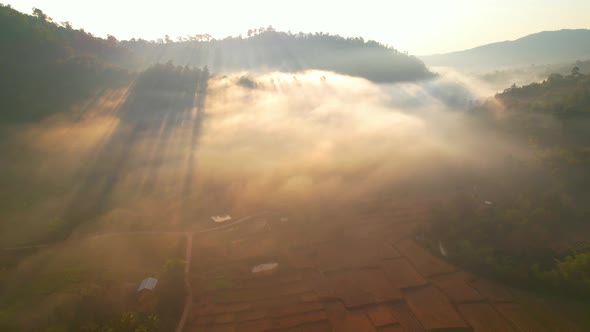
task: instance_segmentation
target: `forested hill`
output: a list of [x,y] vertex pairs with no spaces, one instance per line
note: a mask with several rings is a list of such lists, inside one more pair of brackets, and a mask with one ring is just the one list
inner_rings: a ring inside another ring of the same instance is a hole
[[534,83],[519,87],[515,85],[501,93],[496,95],[496,99],[501,100],[504,106],[511,109],[520,110],[525,110],[537,113],[548,113],[563,118],[568,118],[576,116],[590,116],[590,75],[586,75],[581,72],[580,68],[576,66],[571,71],[570,75],[564,75],[555,73],[550,75],[547,79],[540,83]]
[[442,199],[434,211],[434,217],[425,231],[431,247],[438,251],[438,243],[444,243],[449,258],[480,273],[487,274],[543,292],[550,291],[590,299],[590,244],[587,240],[590,234],[590,189],[590,130],[590,75],[582,74],[578,67],[574,67],[569,75],[553,74],[542,82],[519,87],[514,85],[480,105],[476,105],[469,113],[472,127],[494,128],[496,137],[516,140],[521,146],[512,154],[508,154],[501,165],[478,176],[465,175],[463,180],[469,185]]
[[2,46],[2,52],[0,52],[0,64],[5,65],[31,65],[52,63],[58,61],[66,60],[71,57],[82,56],[92,57],[103,62],[118,63],[131,63],[131,52],[118,44],[113,38],[106,40],[97,38],[82,30],[74,30],[69,22],[56,23],[39,9],[35,9],[33,15],[25,15],[7,6],[0,4],[0,42]]
[[208,66],[213,73],[232,71],[253,70],[257,71],[272,70],[295,71],[310,69],[328,70],[381,82],[411,81],[427,78],[433,75],[420,60],[374,41],[366,41],[361,38],[344,38],[339,36],[320,33],[311,34],[278,32],[271,28],[260,28],[249,32],[248,38],[233,37],[217,40],[205,34],[191,36],[174,41],[167,37],[156,41],[137,40],[119,41],[111,35],[106,39],[97,38],[82,30],[74,30],[68,22],[56,23],[40,10],[36,9],[32,16],[23,14],[9,7],[0,5],[0,41],[4,47],[0,57],[0,63],[24,65],[53,62],[81,56],[89,57],[100,62],[112,64],[135,70],[144,69],[153,64],[171,61],[176,64],[202,67]]
[[480,46],[472,49],[450,53],[424,56],[419,57],[429,66],[447,66],[465,70],[484,71],[501,67],[508,67],[528,65],[538,65],[562,63],[569,63],[590,58],[590,30],[584,29],[571,30],[547,31],[528,35],[517,40],[500,42]]
[[130,77],[128,71],[112,64],[129,65],[134,62],[130,51],[122,47],[112,40],[99,39],[81,30],[74,30],[69,23],[56,24],[40,10],[36,10],[33,16],[23,14],[7,6],[0,5],[0,43],[2,47],[0,53],[0,99],[2,103],[0,110],[0,123],[7,122],[33,121],[56,112],[61,112],[75,103],[91,97],[98,89],[109,87],[114,88],[126,82]]
[[412,81],[432,77],[431,73],[420,60],[374,41],[366,41],[361,38],[344,38],[340,36],[320,33],[311,34],[278,32],[271,28],[258,29],[247,38],[237,37],[229,37],[222,40],[216,40],[207,35],[199,35],[174,42],[168,39],[163,41],[151,42],[140,40],[125,41],[121,43],[142,57],[145,63],[164,62],[171,60],[176,63],[210,67],[213,72],[220,72],[240,70],[270,70],[293,71],[316,69],[332,71],[353,76],[363,77],[376,82]]

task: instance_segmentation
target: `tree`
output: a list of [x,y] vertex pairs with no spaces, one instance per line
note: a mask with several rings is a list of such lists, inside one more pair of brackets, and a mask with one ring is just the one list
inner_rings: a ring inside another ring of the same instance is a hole
[[571,71],[571,75],[574,77],[577,77],[581,75],[580,72],[580,68],[578,66],[574,66],[576,67],[573,67]]
[[72,23],[68,21],[63,21],[65,22],[61,22],[61,25],[67,29],[70,30],[72,29]]
[[561,81],[563,78],[564,77],[560,74],[556,73],[552,73],[548,78],[547,80],[551,83]]
[[52,19],[47,16],[41,9],[34,7],[33,10],[33,16],[34,16],[44,21],[51,21]]
[[116,44],[118,42],[117,38],[111,35],[107,35],[107,40],[109,43],[110,44]]

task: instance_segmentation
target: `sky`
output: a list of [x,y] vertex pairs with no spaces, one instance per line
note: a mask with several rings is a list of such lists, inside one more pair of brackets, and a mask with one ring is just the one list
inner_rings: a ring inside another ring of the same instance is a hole
[[164,1],[132,0],[0,0],[18,10],[27,13],[34,7],[40,8],[57,22],[70,21],[75,28],[81,28],[100,37],[110,34],[120,39],[141,38],[150,40],[160,38],[167,34],[173,37],[208,33],[217,38],[242,35],[246,36],[248,29],[272,25],[276,30],[298,32],[322,32],[375,40],[415,55],[425,55],[462,50],[497,41],[511,40],[539,31],[579,28],[590,28],[590,0],[462,0],[373,0],[353,1],[331,0],[209,0],[168,0]]

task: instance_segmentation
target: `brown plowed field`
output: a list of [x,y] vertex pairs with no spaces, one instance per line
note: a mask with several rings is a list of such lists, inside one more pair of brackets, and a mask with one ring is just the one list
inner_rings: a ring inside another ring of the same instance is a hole
[[[349,331],[414,332],[439,330],[474,331],[537,331],[552,330],[585,331],[564,318],[547,320],[542,324],[537,320],[540,314],[531,306],[518,301],[509,287],[462,271],[422,247],[413,239],[412,230],[416,222],[426,215],[414,207],[386,215],[352,216],[326,218],[327,223],[314,227],[292,218],[285,224],[270,216],[265,217],[266,227],[249,227],[246,221],[239,228],[201,239],[196,236],[194,240],[191,279],[194,292],[192,309],[185,331]],[[250,272],[254,265],[277,262],[279,266],[271,272],[259,274]]]

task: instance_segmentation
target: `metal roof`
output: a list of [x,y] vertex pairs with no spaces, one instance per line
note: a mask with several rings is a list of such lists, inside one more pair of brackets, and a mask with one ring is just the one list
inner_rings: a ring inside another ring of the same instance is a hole
[[255,266],[252,269],[252,273],[256,273],[274,270],[279,264],[275,262],[271,262],[273,263],[266,263]]
[[154,278],[151,277],[144,279],[140,284],[137,291],[137,292],[141,291],[144,289],[152,290],[156,287],[158,280]]
[[232,219],[231,216],[227,215],[223,215],[225,216],[212,216],[211,218],[214,222],[218,223],[227,221]]

